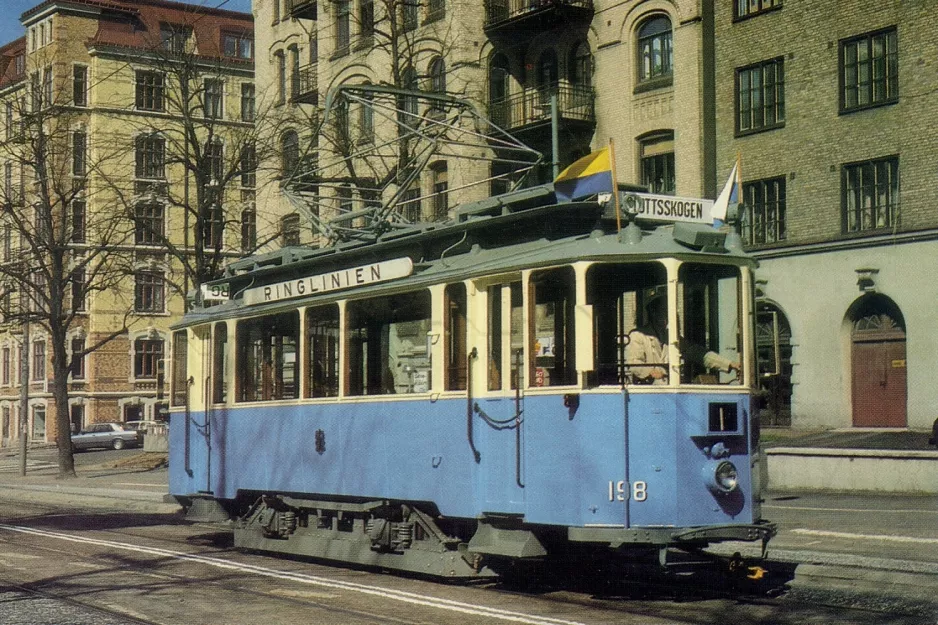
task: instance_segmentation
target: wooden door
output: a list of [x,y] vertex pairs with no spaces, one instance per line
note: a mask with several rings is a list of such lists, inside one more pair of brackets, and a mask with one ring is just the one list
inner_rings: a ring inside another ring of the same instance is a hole
[[905,334],[898,327],[885,331],[855,331],[853,335],[852,366],[853,425],[857,427],[907,427],[906,403],[907,395],[906,349]]

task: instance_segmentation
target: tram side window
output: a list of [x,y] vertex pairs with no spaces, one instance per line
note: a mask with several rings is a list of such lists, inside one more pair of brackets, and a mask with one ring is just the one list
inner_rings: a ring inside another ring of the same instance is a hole
[[297,348],[299,336],[299,314],[295,311],[246,320],[238,323],[237,332],[239,401],[265,401],[298,398],[297,371]]
[[445,326],[444,330],[446,354],[445,367],[445,390],[467,390],[467,334],[466,317],[467,301],[466,288],[464,284],[453,284],[447,286],[445,290]]
[[227,398],[227,384],[228,364],[230,360],[227,337],[227,326],[222,323],[215,326],[214,336],[213,363],[213,402],[218,403],[224,403]]
[[488,326],[487,330],[488,344],[488,390],[501,390],[502,340],[502,284],[488,287]]
[[[488,344],[488,390],[502,390],[502,373],[506,368],[510,373],[510,389],[518,388],[519,380],[519,368],[523,366],[523,333],[522,290],[520,281],[488,287],[488,326],[487,330]],[[509,313],[507,319],[507,328],[505,327],[506,319],[503,313],[504,299],[506,292],[510,300]],[[506,330],[508,334],[509,344],[508,354],[504,352],[503,341]]]
[[681,327],[681,345],[682,353],[681,382],[695,384],[740,383],[738,373],[728,371],[731,363],[735,366],[739,364],[741,356],[741,282],[738,268],[729,266],[694,264],[681,265],[679,273],[679,319]]
[[572,268],[566,267],[532,274],[531,283],[534,305],[531,311],[531,336],[534,357],[531,386],[552,386],[576,384],[574,318],[575,296],[575,275]]
[[431,386],[431,354],[428,348],[428,334],[431,328],[431,299],[428,290],[412,293],[348,302],[348,394],[352,396],[427,392]]
[[[593,306],[595,366],[589,377],[589,385],[619,385],[644,382],[652,383],[651,370],[655,367],[654,358],[645,358],[646,365],[640,366],[633,364],[634,353],[630,356],[628,346],[635,330],[643,330],[652,324],[646,312],[652,299],[666,292],[667,277],[665,267],[658,263],[636,263],[632,264],[596,264],[587,271],[587,302]],[[666,361],[666,356],[662,354],[662,359]],[[666,366],[658,369],[666,371]]]
[[308,367],[308,397],[334,397],[338,396],[339,376],[339,312],[337,304],[309,309],[306,314]]
[[187,389],[188,385],[187,380],[188,376],[187,369],[187,334],[185,330],[174,333],[173,338],[172,377],[172,389],[171,400],[173,406],[182,406],[186,405]]

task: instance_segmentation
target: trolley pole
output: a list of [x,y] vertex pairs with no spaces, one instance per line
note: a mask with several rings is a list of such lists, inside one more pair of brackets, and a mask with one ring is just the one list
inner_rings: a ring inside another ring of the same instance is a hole
[[26,476],[26,464],[28,429],[29,371],[30,331],[28,317],[23,324],[23,331],[20,368],[21,373],[20,388],[19,433],[19,467],[21,476]]

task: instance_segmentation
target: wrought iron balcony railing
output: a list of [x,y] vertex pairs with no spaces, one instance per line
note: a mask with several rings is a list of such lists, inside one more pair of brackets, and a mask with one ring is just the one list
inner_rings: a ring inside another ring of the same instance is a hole
[[485,28],[501,25],[502,23],[540,13],[556,12],[560,10],[573,10],[591,14],[593,10],[593,0],[485,0]]
[[300,67],[294,79],[293,101],[314,104],[318,104],[318,64],[314,63]]
[[489,107],[489,118],[495,125],[507,130],[514,130],[527,126],[551,121],[551,95],[556,92],[559,119],[590,123],[595,123],[594,93],[591,86],[570,84],[566,81],[539,88],[528,88],[507,98],[490,102]]
[[288,0],[288,14],[293,18],[317,20],[317,0]]

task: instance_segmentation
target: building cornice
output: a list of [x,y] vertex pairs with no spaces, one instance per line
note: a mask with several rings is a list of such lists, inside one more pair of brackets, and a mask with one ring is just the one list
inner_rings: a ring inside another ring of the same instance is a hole
[[896,245],[916,243],[931,241],[938,241],[938,227],[919,231],[880,235],[862,238],[828,241],[778,248],[758,250],[751,250],[751,255],[760,261],[775,259],[852,250],[857,250]]

